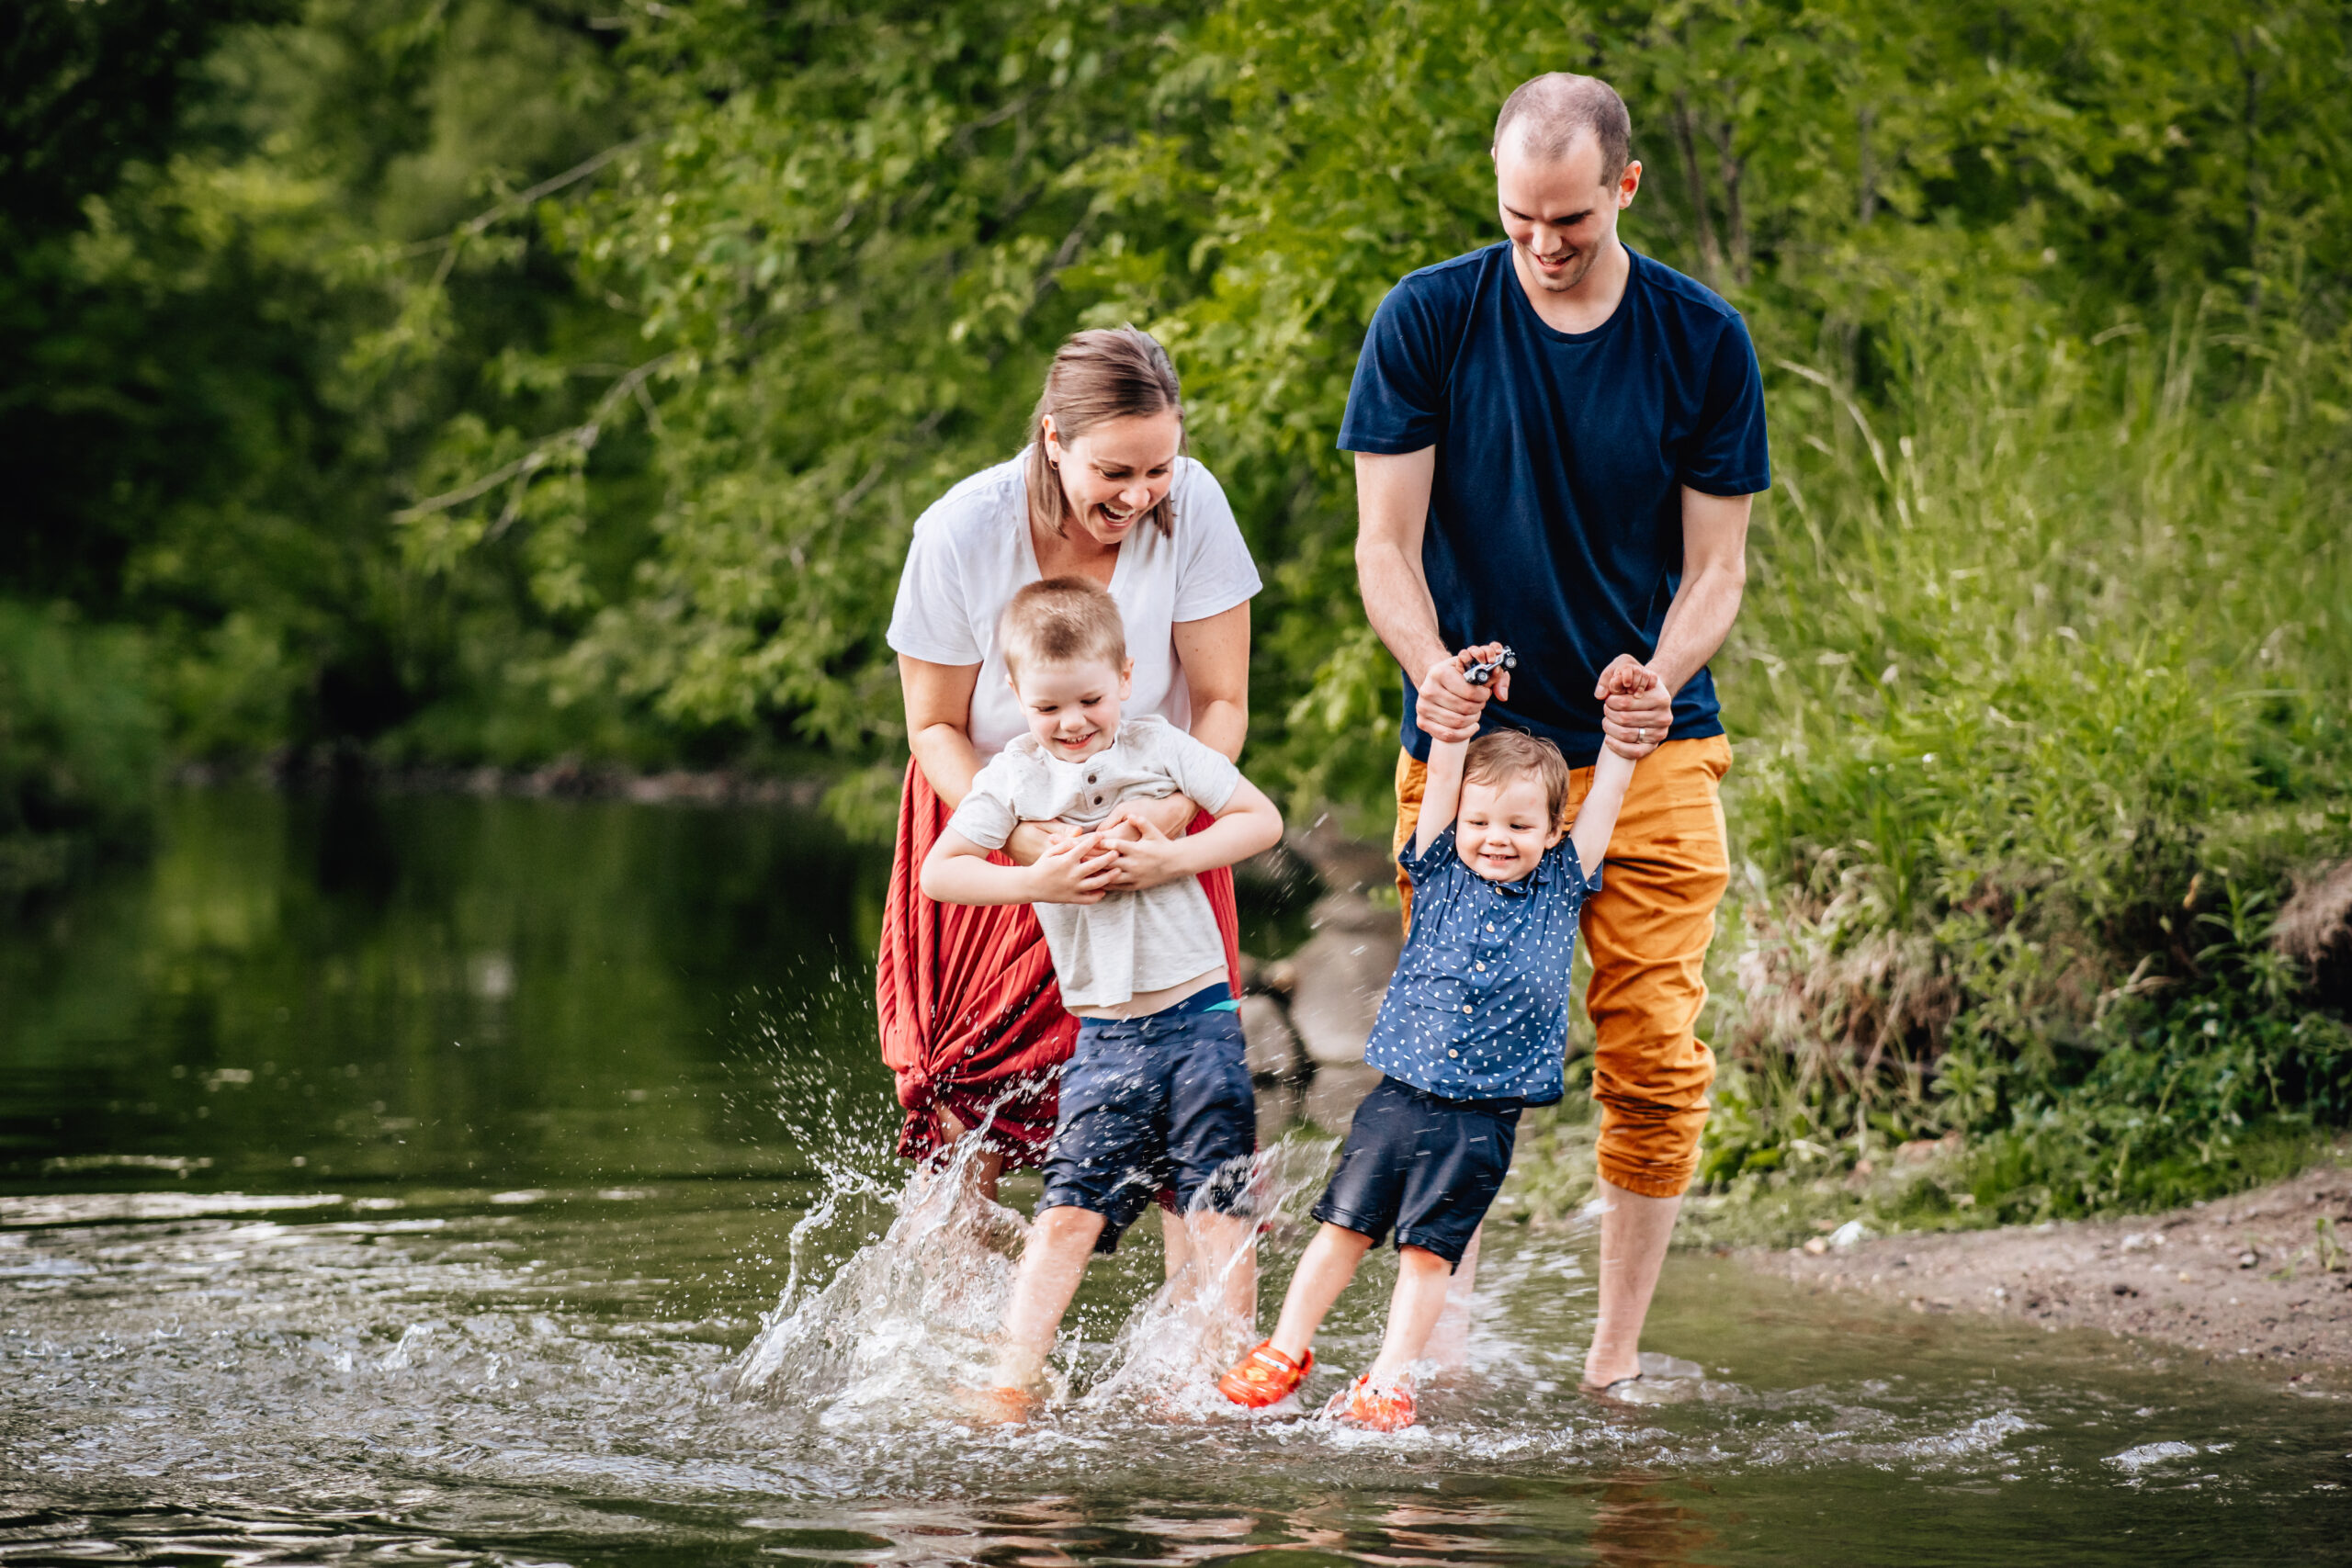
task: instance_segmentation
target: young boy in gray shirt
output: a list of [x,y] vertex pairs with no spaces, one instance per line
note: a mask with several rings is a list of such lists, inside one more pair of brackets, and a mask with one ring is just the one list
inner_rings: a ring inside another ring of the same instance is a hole
[[[1272,847],[1283,832],[1279,812],[1224,756],[1155,716],[1121,721],[1131,669],[1117,606],[1106,591],[1084,578],[1057,578],[1024,586],[1006,606],[999,637],[1030,730],[981,769],[922,869],[922,891],[943,903],[1035,905],[1069,1010],[1082,1021],[1074,1054],[1062,1077],[1057,1129],[1047,1154],[1045,1197],[1021,1260],[991,1386],[977,1397],[980,1414],[998,1420],[1025,1420],[1050,1347],[1091,1251],[1108,1252],[1161,1188],[1170,1189],[1194,1234],[1196,1255],[1245,1316],[1254,1310],[1254,1274],[1244,1257],[1252,1227],[1245,1211],[1256,1111],[1219,931],[1196,875]],[[1022,820],[1058,820],[1082,829],[1108,822],[1122,802],[1182,793],[1217,818],[1210,828],[1167,844],[1175,878],[1139,891],[1109,893],[1101,834],[1079,833],[1023,868],[989,860]]]

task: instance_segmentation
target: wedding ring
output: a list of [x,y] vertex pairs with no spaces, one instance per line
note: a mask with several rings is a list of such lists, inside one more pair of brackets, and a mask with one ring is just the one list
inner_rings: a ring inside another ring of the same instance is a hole
[[1646,743],[1646,728],[1639,728],[1637,731],[1637,743]]

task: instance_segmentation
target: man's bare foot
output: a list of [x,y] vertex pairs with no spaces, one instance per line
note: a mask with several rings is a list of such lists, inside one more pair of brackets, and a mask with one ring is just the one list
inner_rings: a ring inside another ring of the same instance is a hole
[[959,1387],[956,1392],[956,1402],[969,1421],[981,1426],[1023,1426],[1033,1418],[1042,1402],[1038,1396],[1029,1391],[1006,1385],[984,1388]]

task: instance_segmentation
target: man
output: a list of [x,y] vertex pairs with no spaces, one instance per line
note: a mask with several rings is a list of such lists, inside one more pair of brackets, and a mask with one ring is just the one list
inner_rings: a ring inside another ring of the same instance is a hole
[[[1591,959],[1601,1228],[1600,1315],[1583,1377],[1602,1393],[1639,1376],[1639,1334],[1696,1154],[1714,1061],[1693,1030],[1706,996],[1702,969],[1729,867],[1718,785],[1731,760],[1707,666],[1742,600],[1750,501],[1770,480],[1759,371],[1744,323],[1721,297],[1621,243],[1617,222],[1641,184],[1623,101],[1602,81],[1555,73],[1524,84],[1502,107],[1492,147],[1505,242],[1408,275],[1380,306],[1360,359],[1338,446],[1358,454],[1360,583],[1371,622],[1405,671],[1404,746],[1396,779],[1399,845],[1414,831],[1430,738],[1454,741],[1500,723],[1554,740],[1578,768],[1578,798],[1603,744],[1644,760],[1623,807],[1602,889],[1585,907],[1581,926]],[[1453,652],[1492,639],[1514,645],[1517,671],[1482,687],[1462,678]],[[1650,678],[1602,702],[1602,672],[1622,659]]]

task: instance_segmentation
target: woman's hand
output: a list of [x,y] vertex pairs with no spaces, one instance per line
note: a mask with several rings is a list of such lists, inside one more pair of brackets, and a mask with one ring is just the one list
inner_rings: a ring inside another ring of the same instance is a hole
[[1003,852],[1017,865],[1029,866],[1034,864],[1057,843],[1071,836],[1066,825],[1057,820],[1034,820],[1020,822],[1002,847]]
[[1157,838],[1164,842],[1182,840],[1200,810],[1195,803],[1181,793],[1157,799],[1130,801],[1116,807],[1097,830],[1099,837],[1118,853],[1108,889],[1120,892],[1139,891],[1177,878],[1186,873],[1154,870],[1152,854],[1128,857],[1126,848]]
[[1114,863],[1114,852],[1093,834],[1058,839],[1027,869],[1032,902],[1089,905],[1099,903],[1108,892],[1107,884]]

